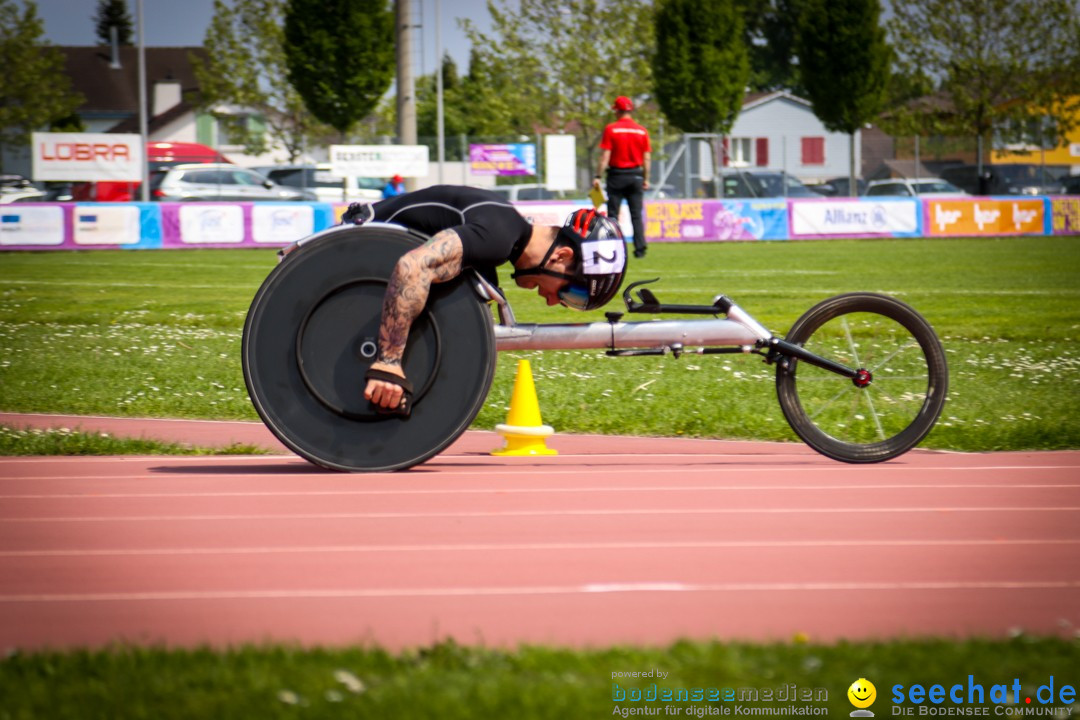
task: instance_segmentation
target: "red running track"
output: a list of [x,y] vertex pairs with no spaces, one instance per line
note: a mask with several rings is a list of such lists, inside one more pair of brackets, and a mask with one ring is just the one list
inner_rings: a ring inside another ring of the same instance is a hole
[[[470,432],[438,458],[402,474],[352,475],[325,472],[293,456],[247,457],[0,458],[0,648],[97,647],[116,642],[181,646],[276,642],[322,645],[378,644],[391,650],[426,645],[451,636],[461,643],[509,647],[524,643],[590,646],[669,643],[679,638],[789,640],[798,633],[819,641],[916,636],[1003,636],[1015,630],[1072,637],[1080,624],[1080,452],[961,454],[916,451],[884,465],[850,466],[828,460],[799,445],[557,435],[548,442],[562,454],[549,458],[494,458],[485,453],[502,442],[491,433]],[[259,424],[138,421],[130,434],[200,442],[273,444]],[[0,415],[0,423],[124,431],[120,420]]]

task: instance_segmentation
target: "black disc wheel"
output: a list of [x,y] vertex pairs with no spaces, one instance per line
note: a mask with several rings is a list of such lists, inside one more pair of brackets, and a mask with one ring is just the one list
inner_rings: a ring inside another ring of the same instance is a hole
[[810,309],[794,325],[785,339],[822,357],[858,371],[853,379],[790,357],[778,363],[776,378],[778,397],[784,416],[797,435],[818,452],[837,460],[854,463],[880,462],[894,458],[918,444],[933,427],[943,408],[948,388],[948,372],[944,351],[931,326],[914,309],[891,297],[868,293],[852,293],[829,298]]
[[242,361],[247,390],[262,420],[285,445],[313,463],[335,470],[365,472],[400,470],[421,463],[443,450],[475,420],[490,388],[495,368],[495,347],[490,312],[468,283],[468,275],[432,287],[427,306],[412,325],[402,364],[415,392],[409,417],[379,413],[363,396],[365,373],[376,358],[383,297],[391,271],[399,257],[427,239],[403,229],[384,226],[348,226],[325,231],[293,250],[268,276],[254,298],[243,330]]

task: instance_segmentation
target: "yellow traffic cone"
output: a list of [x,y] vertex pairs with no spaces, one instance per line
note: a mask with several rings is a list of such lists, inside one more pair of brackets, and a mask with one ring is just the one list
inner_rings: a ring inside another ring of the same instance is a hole
[[506,423],[497,425],[495,430],[506,439],[505,447],[491,451],[492,456],[523,456],[558,455],[557,451],[546,447],[545,438],[554,433],[553,427],[543,425],[529,360],[523,360],[519,362]]

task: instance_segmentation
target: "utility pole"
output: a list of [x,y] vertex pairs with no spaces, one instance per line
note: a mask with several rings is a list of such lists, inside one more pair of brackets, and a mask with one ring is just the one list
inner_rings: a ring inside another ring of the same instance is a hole
[[441,15],[440,0],[435,0],[435,35],[437,118],[437,142],[438,180],[439,184],[444,183],[445,146],[445,127],[443,97],[443,66],[441,36]]
[[[397,66],[397,126],[398,142],[403,145],[417,145],[415,86],[412,65],[412,39],[411,0],[395,0],[397,32],[396,56]],[[413,178],[405,178],[406,189],[410,191],[416,189],[417,180]]]
[[143,0],[136,0],[137,27],[138,37],[137,75],[138,79],[139,131],[143,148],[143,154],[140,160],[141,174],[142,181],[140,185],[140,201],[149,202],[148,135],[147,102],[145,46]]

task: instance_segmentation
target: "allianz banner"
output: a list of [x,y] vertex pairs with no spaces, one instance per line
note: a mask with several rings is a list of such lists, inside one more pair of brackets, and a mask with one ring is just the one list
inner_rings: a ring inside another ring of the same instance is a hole
[[816,237],[881,237],[914,236],[919,233],[920,206],[915,199],[884,200],[863,198],[856,200],[791,200],[791,238]]
[[134,134],[86,133],[48,133],[34,132],[32,136],[32,180],[37,181],[69,181],[73,182],[96,181],[140,182],[142,178],[143,148],[141,136]]

